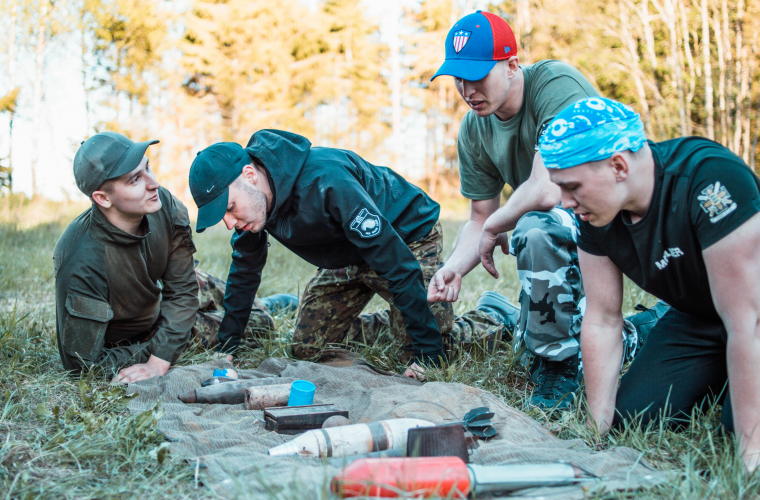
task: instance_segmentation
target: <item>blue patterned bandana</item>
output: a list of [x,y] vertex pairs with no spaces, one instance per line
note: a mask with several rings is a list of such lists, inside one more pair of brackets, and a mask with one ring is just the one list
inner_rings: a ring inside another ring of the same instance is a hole
[[638,151],[646,141],[646,137],[640,116],[629,107],[619,102],[604,98],[586,98],[564,109],[549,123],[539,140],[539,149],[544,164],[547,168],[562,169],[608,158],[617,152],[625,150]]

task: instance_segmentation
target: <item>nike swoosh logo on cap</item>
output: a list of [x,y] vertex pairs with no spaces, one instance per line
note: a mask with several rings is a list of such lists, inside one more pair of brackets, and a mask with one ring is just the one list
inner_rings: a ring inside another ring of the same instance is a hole
[[211,192],[210,191],[215,187],[215,185],[211,185],[213,186],[206,191],[207,194]]

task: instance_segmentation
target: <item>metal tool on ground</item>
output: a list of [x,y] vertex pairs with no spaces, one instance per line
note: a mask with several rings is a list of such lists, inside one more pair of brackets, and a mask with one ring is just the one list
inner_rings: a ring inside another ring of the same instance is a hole
[[178,395],[178,399],[185,403],[229,404],[240,404],[245,402],[245,396],[247,388],[262,386],[287,384],[292,383],[294,379],[290,378],[273,378],[267,378],[236,380],[224,383],[217,384],[190,390],[182,394]]
[[283,434],[299,434],[308,430],[321,428],[327,419],[336,417],[345,418],[349,417],[349,411],[342,410],[333,404],[322,404],[324,405],[292,406],[273,408],[266,408],[264,411],[265,429]]
[[455,456],[461,458],[465,463],[469,463],[469,455],[465,439],[463,426],[457,422],[453,424],[439,425],[432,427],[424,427],[409,429],[408,434],[406,453],[406,457],[428,457]]
[[497,492],[508,492],[531,487],[568,485],[587,480],[579,469],[569,464],[531,464],[486,466],[466,464],[458,457],[423,457],[405,458],[367,458],[357,460],[347,466],[332,479],[331,490],[344,498],[361,496],[382,497],[400,497],[406,492],[414,492],[415,498],[428,498],[434,496],[448,498]]
[[287,405],[290,406],[301,406],[312,405],[316,388],[313,383],[303,380],[297,380],[293,382]]
[[478,407],[467,412],[464,417],[462,423],[465,430],[470,432],[475,436],[482,439],[488,439],[496,435],[496,431],[491,420],[495,414],[487,407]]
[[202,382],[200,387],[205,387],[222,383],[230,382],[239,380],[236,378],[215,376]]
[[308,431],[288,442],[269,449],[268,454],[272,456],[290,456],[295,455],[315,457],[337,457],[366,454],[371,452],[395,449],[405,450],[407,443],[408,429],[419,427],[431,427],[435,425],[431,422],[419,419],[405,418],[388,420]]
[[287,406],[292,383],[287,384],[249,387],[245,391],[245,406],[247,410],[262,410],[273,407]]

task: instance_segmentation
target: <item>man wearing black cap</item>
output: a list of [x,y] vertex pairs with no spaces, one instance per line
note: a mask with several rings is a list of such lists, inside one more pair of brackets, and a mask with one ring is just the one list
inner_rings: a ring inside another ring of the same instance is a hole
[[[599,94],[578,70],[560,61],[542,61],[526,66],[519,65],[515,36],[508,24],[495,14],[478,11],[457,21],[445,39],[446,59],[434,77],[452,75],[458,91],[471,109],[463,118],[457,141],[462,195],[471,200],[471,218],[462,231],[454,251],[432,282],[428,292],[428,300],[457,300],[462,278],[481,262],[489,273],[499,278],[492,257],[495,246],[516,256],[517,271],[522,287],[520,302],[521,310],[514,342],[515,351],[530,353],[535,357],[531,372],[535,388],[529,404],[541,408],[569,409],[579,385],[580,328],[584,301],[576,248],[577,226],[571,214],[559,208],[560,189],[552,183],[536,152],[539,136],[548,122],[571,102]],[[502,192],[506,183],[515,191],[500,209]]]
[[[83,142],[74,159],[74,173],[78,188],[91,199],[93,205],[70,224],[54,249],[57,336],[59,351],[65,369],[70,370],[99,366],[118,372],[119,381],[126,383],[163,375],[184,350],[195,324],[199,337],[213,340],[214,311],[199,312],[199,281],[208,293],[210,288],[215,288],[213,278],[202,272],[194,272],[194,247],[187,210],[183,204],[158,184],[145,154],[147,147],[159,141],[135,143],[118,133],[102,132]],[[263,310],[254,308],[250,315],[255,325],[274,326],[271,317]]]
[[[321,269],[304,290],[293,337],[293,354],[300,358],[315,356],[329,343],[361,342],[370,345],[386,330],[402,345],[401,359],[438,364],[461,343],[499,341],[511,311],[507,300],[495,294],[482,298],[477,309],[455,320],[451,303],[427,304],[425,286],[440,264],[443,237],[437,220],[440,206],[389,168],[374,166],[350,151],[316,147],[299,135],[276,130],[262,130],[253,135],[245,149],[235,143],[218,143],[198,153],[190,171],[189,188],[198,207],[198,233],[223,220],[229,229],[236,229],[232,237],[233,255],[224,304],[226,314],[218,333],[223,352],[233,352],[239,344],[245,315],[255,296],[266,260],[269,234],[293,252]],[[361,311],[377,292],[392,306],[388,312],[360,316]]]

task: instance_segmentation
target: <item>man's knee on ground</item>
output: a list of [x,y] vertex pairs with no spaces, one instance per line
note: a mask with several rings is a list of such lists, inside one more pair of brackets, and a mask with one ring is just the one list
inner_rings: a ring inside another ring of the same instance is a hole
[[293,356],[299,359],[308,359],[316,356],[321,353],[322,349],[318,348],[311,344],[305,343],[299,343],[292,346],[292,352]]

